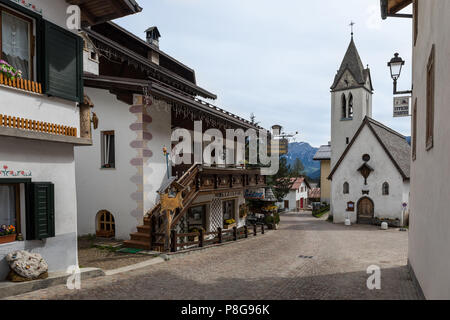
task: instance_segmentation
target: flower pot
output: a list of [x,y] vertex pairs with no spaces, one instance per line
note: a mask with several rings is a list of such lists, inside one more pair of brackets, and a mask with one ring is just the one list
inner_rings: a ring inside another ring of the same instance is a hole
[[0,236],[0,244],[8,243],[13,242],[16,240],[16,234],[9,234],[11,235]]
[[235,222],[234,224],[224,225],[224,229],[229,230],[227,229],[231,229],[237,226],[237,225]]

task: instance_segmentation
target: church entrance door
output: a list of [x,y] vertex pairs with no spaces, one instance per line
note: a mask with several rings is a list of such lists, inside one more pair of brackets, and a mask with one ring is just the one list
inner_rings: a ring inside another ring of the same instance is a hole
[[358,208],[358,217],[357,223],[364,224],[370,224],[373,222],[374,214],[374,204],[372,200],[370,198],[364,197],[359,200],[357,208]]

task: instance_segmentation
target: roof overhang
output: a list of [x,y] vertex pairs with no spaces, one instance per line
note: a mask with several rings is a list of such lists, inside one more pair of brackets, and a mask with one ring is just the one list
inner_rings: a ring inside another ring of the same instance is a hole
[[388,16],[401,17],[410,18],[413,16],[411,15],[398,14],[399,10],[400,11],[412,3],[412,0],[380,0],[381,8],[381,13],[382,19],[386,19]]
[[116,56],[120,56],[124,61],[127,60],[129,64],[136,65],[138,68],[148,70],[151,74],[155,74],[154,78],[165,78],[177,84],[175,86],[183,86],[189,90],[191,94],[210,99],[217,99],[216,95],[183,78],[176,74],[154,63],[150,60],[145,58],[113,41],[106,37],[87,28],[84,30],[93,41],[97,48],[104,47],[104,50],[111,53]]
[[73,5],[77,5],[81,8],[82,15],[81,19],[84,26],[90,26],[123,17],[137,13],[142,11],[142,9],[135,0],[66,0],[67,3]]
[[86,73],[83,77],[84,83],[86,87],[108,90],[111,92],[120,91],[137,94],[143,94],[144,90],[160,98],[176,103],[181,104],[216,117],[233,124],[238,127],[249,129],[264,129],[261,127],[257,127],[249,121],[215,106],[200,100],[175,91],[164,85],[154,81],[137,79],[121,78],[106,76],[98,76]]

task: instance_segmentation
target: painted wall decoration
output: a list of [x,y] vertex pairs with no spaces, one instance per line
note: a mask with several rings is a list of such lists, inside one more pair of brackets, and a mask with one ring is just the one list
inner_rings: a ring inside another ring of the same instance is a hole
[[32,176],[32,172],[31,171],[17,170],[10,169],[7,165],[4,165],[0,170],[0,177],[30,177]]
[[11,1],[24,7],[28,9],[33,11],[34,12],[39,14],[42,15],[43,11],[41,8],[39,8],[35,5],[27,1],[23,0],[11,0]]

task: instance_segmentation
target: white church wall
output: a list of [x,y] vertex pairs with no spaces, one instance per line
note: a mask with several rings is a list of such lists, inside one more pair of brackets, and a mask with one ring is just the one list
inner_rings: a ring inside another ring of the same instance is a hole
[[[369,128],[365,126],[359,136],[334,174],[332,182],[332,210],[335,223],[343,223],[348,216],[354,224],[357,220],[357,204],[360,199],[366,196],[361,193],[365,187],[369,189],[369,197],[374,203],[375,218],[400,219],[402,212],[402,205],[409,193],[409,183],[404,183],[403,179],[391,160]],[[364,179],[357,170],[362,166],[364,162],[361,157],[365,154],[369,154],[371,158],[368,165],[374,169],[367,181],[368,186],[364,186]],[[388,182],[390,187],[389,195],[385,196],[382,195],[382,186],[384,182]],[[347,212],[347,202],[355,202],[355,212]],[[349,194],[343,194],[343,183],[348,182],[350,186],[350,190]]]

